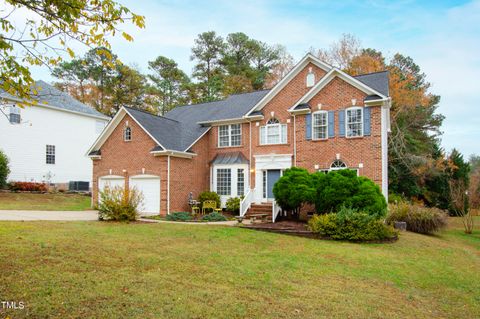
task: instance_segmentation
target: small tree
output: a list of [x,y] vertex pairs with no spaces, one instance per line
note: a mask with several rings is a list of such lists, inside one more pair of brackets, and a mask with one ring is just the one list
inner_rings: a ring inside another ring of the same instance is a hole
[[312,203],[315,195],[315,190],[312,178],[306,169],[294,167],[285,170],[283,176],[274,184],[273,191],[275,199],[282,209],[297,214],[303,203]]
[[98,209],[99,213],[99,220],[126,221],[133,221],[137,219],[139,215],[138,207],[143,204],[143,194],[137,189],[135,187],[130,189],[118,186],[112,187],[114,188],[107,187],[102,191],[99,192],[100,198]]
[[0,189],[3,188],[5,188],[7,183],[7,179],[10,172],[9,165],[9,160],[7,156],[0,150]]
[[473,232],[474,224],[474,219],[471,213],[469,205],[468,187],[464,180],[451,179],[449,183],[451,203],[451,207],[455,214],[461,217],[464,227],[466,234],[470,234]]
[[360,210],[371,215],[375,215],[378,217],[385,217],[387,205],[385,199],[377,185],[369,179],[365,177],[358,177],[356,171],[345,169],[343,170],[329,172],[328,174],[319,173],[315,173],[313,178],[316,190],[315,203],[316,211],[320,214],[339,211],[342,206]]

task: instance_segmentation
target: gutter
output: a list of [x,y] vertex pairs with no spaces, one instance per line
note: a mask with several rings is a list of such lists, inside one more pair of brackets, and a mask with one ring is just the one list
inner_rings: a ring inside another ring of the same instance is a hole
[[194,153],[185,152],[170,150],[163,150],[161,151],[151,151],[150,153],[154,155],[155,156],[169,156],[185,158],[192,158],[198,155]]

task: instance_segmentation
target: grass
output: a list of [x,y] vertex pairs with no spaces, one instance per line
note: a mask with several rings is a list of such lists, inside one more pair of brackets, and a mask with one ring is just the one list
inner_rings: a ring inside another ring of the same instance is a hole
[[25,301],[25,309],[0,312],[0,317],[27,318],[304,318],[480,318],[480,230],[469,236],[462,232],[460,220],[453,220],[450,228],[435,237],[403,232],[398,242],[390,244],[359,244],[316,240],[230,227],[175,224],[126,224],[91,222],[0,222],[0,300]]
[[79,194],[68,194],[56,193],[52,194],[48,193],[44,194],[30,193],[0,193],[0,210],[40,210],[63,211],[65,210],[70,211],[81,211],[90,209],[91,203],[91,197]]

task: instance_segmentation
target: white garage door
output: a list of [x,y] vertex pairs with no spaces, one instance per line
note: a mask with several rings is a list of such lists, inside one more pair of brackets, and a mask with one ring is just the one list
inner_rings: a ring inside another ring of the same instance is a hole
[[160,213],[160,178],[156,176],[148,175],[149,176],[143,175],[139,176],[134,176],[130,178],[129,182],[130,188],[134,187],[140,191],[143,195],[143,202],[139,209],[142,215],[154,215]]
[[113,188],[117,186],[124,187],[125,187],[125,182],[123,177],[121,176],[110,175],[108,176],[104,176],[99,178],[99,190],[103,191],[106,186]]

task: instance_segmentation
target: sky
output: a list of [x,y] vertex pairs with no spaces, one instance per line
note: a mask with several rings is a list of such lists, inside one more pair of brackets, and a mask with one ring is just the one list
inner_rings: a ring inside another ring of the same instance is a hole
[[[359,38],[363,46],[381,50],[388,59],[398,52],[411,57],[422,69],[431,85],[430,93],[442,96],[438,112],[446,116],[442,129],[442,146],[448,151],[455,147],[468,157],[471,153],[480,154],[480,112],[476,110],[480,105],[477,100],[480,89],[480,1],[347,1],[326,1],[304,0],[290,1],[276,0],[206,1],[116,0],[146,18],[146,28],[141,30],[127,25],[123,28],[135,38],[132,44],[119,37],[111,39],[112,49],[124,63],[137,66],[143,73],[148,73],[148,62],[161,55],[173,58],[186,73],[191,74],[193,64],[190,60],[191,48],[195,39],[199,33],[212,30],[223,36],[233,32],[243,32],[252,38],[272,44],[283,44],[298,62],[310,48],[326,48],[345,33],[350,33]],[[47,68],[34,68],[33,73],[35,79],[53,81]],[[78,46],[75,51],[80,54],[87,49]]]

